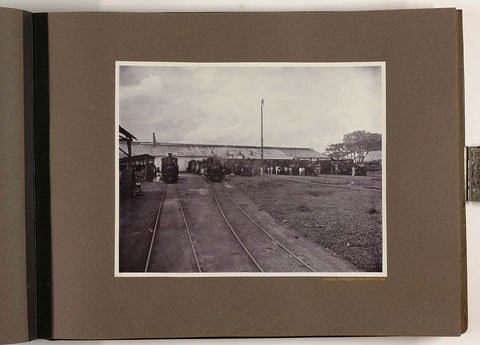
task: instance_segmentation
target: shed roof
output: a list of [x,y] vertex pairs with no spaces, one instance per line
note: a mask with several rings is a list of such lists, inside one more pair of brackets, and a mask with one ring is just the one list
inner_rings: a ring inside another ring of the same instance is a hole
[[[146,154],[158,157],[162,157],[170,153],[178,157],[208,157],[214,154],[225,158],[242,159],[240,158],[261,159],[261,147],[255,146],[223,145],[189,144],[167,143],[156,143],[154,146],[152,142],[131,142],[132,155],[137,155]],[[312,149],[308,148],[274,147],[264,147],[264,159],[269,160],[288,160],[296,158],[299,159],[330,159],[326,154],[320,153]],[[120,142],[120,148],[125,149],[126,143]],[[125,156],[121,151],[120,153],[121,158]]]
[[366,154],[364,158],[364,162],[368,162],[381,161],[382,159],[382,152],[381,150],[379,151],[372,151]]
[[134,139],[138,139],[135,136],[121,126],[119,126],[119,133],[125,136],[126,137],[121,139],[127,139],[131,140]]
[[121,159],[120,157],[120,162],[125,162],[128,160],[133,161],[137,161],[147,159],[151,159],[155,158],[155,157],[148,154],[143,154],[131,156],[130,158],[123,154]]

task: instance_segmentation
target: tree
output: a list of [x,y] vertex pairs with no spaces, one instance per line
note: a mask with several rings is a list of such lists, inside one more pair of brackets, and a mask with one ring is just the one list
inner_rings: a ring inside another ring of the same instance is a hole
[[352,155],[355,162],[362,162],[365,156],[369,152],[374,151],[381,150],[381,134],[376,133],[372,133],[363,130],[350,133],[344,134],[344,143],[347,151]]
[[330,157],[337,160],[343,157],[347,154],[344,143],[339,143],[335,144],[331,144],[327,146],[326,150],[325,150]]
[[380,150],[382,149],[382,139],[381,134],[367,132],[363,130],[357,131],[345,134],[343,138],[343,143],[331,144],[326,148],[326,152],[333,158],[336,159],[348,157],[353,159],[356,162],[363,162],[364,157],[368,152]]

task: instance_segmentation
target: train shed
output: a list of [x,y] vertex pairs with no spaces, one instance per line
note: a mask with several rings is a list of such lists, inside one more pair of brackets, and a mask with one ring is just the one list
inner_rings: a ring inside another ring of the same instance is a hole
[[[224,159],[237,159],[261,160],[261,147],[257,146],[223,145],[197,144],[169,143],[145,142],[131,142],[131,153],[133,156],[148,155],[154,157],[154,163],[157,167],[161,166],[161,158],[166,156],[171,153],[178,158],[179,172],[187,172],[188,162],[192,160],[201,160],[216,155]],[[288,161],[299,160],[322,161],[330,160],[329,156],[309,148],[281,147],[263,147],[263,156],[265,161]],[[120,148],[127,145],[120,141]],[[124,158],[121,153],[119,158]]]

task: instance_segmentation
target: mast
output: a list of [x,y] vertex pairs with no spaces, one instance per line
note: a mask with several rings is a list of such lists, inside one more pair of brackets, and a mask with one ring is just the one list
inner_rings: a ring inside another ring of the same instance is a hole
[[263,113],[264,101],[262,98],[261,105],[261,172],[263,175],[264,169],[264,158],[263,141],[264,141],[263,136]]

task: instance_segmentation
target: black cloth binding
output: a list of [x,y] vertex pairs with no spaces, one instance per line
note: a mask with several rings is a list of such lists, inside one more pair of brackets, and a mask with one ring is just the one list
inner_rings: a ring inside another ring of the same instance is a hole
[[34,119],[35,171],[36,235],[37,301],[37,338],[51,339],[52,300],[51,295],[51,239],[50,230],[51,226],[50,215],[50,185],[49,152],[49,72],[48,49],[48,13],[43,13],[33,14],[34,62]]

